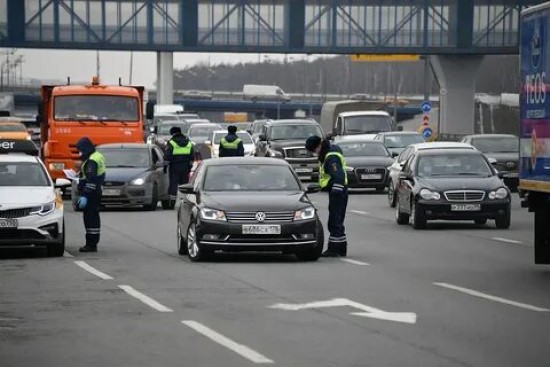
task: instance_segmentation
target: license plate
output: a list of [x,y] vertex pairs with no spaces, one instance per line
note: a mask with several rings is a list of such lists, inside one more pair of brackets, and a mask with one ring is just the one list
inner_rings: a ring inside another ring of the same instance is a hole
[[481,205],[479,204],[452,204],[451,207],[451,211],[480,211],[481,209]]
[[280,225],[243,225],[242,228],[242,233],[245,234],[257,234],[262,235],[279,234],[281,233],[281,229]]
[[104,188],[102,191],[102,195],[105,196],[120,196],[121,192],[121,190],[119,189],[114,189]]
[[301,168],[295,168],[295,172],[298,173],[308,173],[313,172],[313,169],[309,168],[305,168],[303,167]]
[[18,223],[17,219],[0,219],[0,228],[16,228],[18,227]]
[[361,177],[362,180],[378,180],[382,179],[382,175],[380,174],[362,174]]
[[509,178],[518,178],[519,176],[520,175],[516,172],[512,172],[510,173],[506,173],[505,172],[504,177]]

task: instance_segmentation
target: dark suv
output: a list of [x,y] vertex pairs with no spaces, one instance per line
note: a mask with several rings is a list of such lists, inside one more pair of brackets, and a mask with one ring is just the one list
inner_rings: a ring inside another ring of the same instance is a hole
[[305,149],[305,141],[309,136],[316,135],[323,137],[323,134],[319,124],[313,120],[277,120],[271,121],[265,124],[259,138],[256,151],[256,156],[263,157],[272,157],[285,159],[293,168],[302,181],[316,181],[318,178],[318,162],[316,157]]

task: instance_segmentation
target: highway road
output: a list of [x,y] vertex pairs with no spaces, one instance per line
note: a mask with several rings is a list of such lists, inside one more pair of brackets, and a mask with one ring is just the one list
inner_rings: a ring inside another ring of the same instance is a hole
[[[0,266],[0,366],[249,366],[264,364],[293,367],[314,366],[549,366],[548,351],[550,344],[550,267],[533,265],[532,216],[514,202],[511,230],[496,230],[492,221],[486,227],[467,223],[435,223],[421,231],[395,224],[393,210],[387,207],[385,196],[367,192],[351,194],[347,220],[349,258],[320,259],[317,263],[300,263],[291,256],[247,254],[223,255],[208,263],[194,263],[176,254],[176,212],[109,211],[102,214],[103,230],[99,253],[78,254],[84,235],[80,214],[68,211],[67,255],[62,258],[45,258],[40,251],[1,252]],[[327,198],[322,194],[311,195],[325,222]]]

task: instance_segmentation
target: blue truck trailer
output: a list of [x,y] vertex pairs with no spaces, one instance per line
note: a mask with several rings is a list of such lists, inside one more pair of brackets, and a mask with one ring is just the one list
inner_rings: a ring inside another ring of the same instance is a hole
[[520,188],[524,198],[522,205],[534,213],[534,252],[536,264],[550,264],[550,84],[545,84],[550,78],[550,1],[522,11],[520,18],[520,70],[521,80],[520,103]]

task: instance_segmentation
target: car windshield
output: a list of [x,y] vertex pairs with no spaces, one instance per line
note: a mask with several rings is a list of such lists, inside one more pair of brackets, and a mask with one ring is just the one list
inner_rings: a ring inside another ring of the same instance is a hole
[[98,150],[104,155],[106,164],[107,167],[116,168],[145,168],[150,166],[150,156],[148,148],[131,148],[127,149],[115,148],[99,148]]
[[200,137],[204,138],[208,138],[212,136],[213,132],[220,129],[220,126],[213,124],[211,125],[213,126],[206,126],[204,125],[200,126],[194,125],[189,128],[188,133],[188,134],[191,139],[195,139]]
[[[251,144],[253,143],[249,134],[245,132],[239,132],[241,131],[237,132],[237,136],[242,140],[243,144]],[[227,135],[227,133],[223,132],[224,133],[219,132],[221,133],[215,133],[214,138],[214,144],[220,144],[221,139]]]
[[141,113],[141,107],[138,99],[133,97],[129,97],[109,95],[72,95],[70,96],[59,96],[55,97],[54,106],[54,117],[56,120],[105,121],[105,122],[112,121],[135,122],[139,121]]
[[515,153],[519,152],[519,139],[514,137],[494,137],[490,138],[476,138],[472,139],[472,145],[482,152],[487,153]]
[[422,135],[418,134],[403,134],[401,135],[386,135],[384,138],[384,143],[387,148],[403,148],[407,147],[412,144],[418,143],[425,142],[425,140]]
[[446,176],[446,177],[459,176],[482,176],[486,177],[492,175],[492,170],[481,154],[446,155],[442,151],[442,154],[421,156],[418,161],[417,168],[418,176],[423,177]]
[[258,123],[254,123],[252,129],[253,133],[261,133],[263,126],[265,126],[267,122],[256,122]]
[[167,121],[181,121],[181,119],[179,116],[173,115],[162,115],[158,116],[155,116],[153,120],[153,124],[156,126],[157,125],[159,125]]
[[271,129],[271,135],[270,140],[305,140],[309,137],[315,135],[322,136],[322,132],[319,126],[315,124],[299,124],[293,125],[289,124],[279,125],[280,126],[274,125]]
[[26,162],[0,162],[0,186],[4,187],[9,186],[20,187],[33,186],[31,187],[49,186],[50,184],[49,180],[43,169],[38,163]]
[[163,122],[162,124],[158,126],[158,135],[170,135],[170,131],[172,127],[180,127],[183,134],[187,134],[188,131],[190,127],[190,123],[174,122]]
[[338,145],[342,150],[345,157],[370,156],[389,156],[387,149],[381,144],[370,142],[339,142]]
[[25,127],[23,124],[0,124],[0,132],[26,132],[26,128]]
[[391,121],[388,116],[370,115],[362,115],[358,116],[350,116],[345,118],[345,130],[347,134],[356,134],[375,133],[382,132],[391,131]]
[[300,190],[300,185],[289,167],[285,165],[269,165],[236,164],[232,165],[217,165],[208,167],[205,175],[203,187],[205,191],[296,191]]

